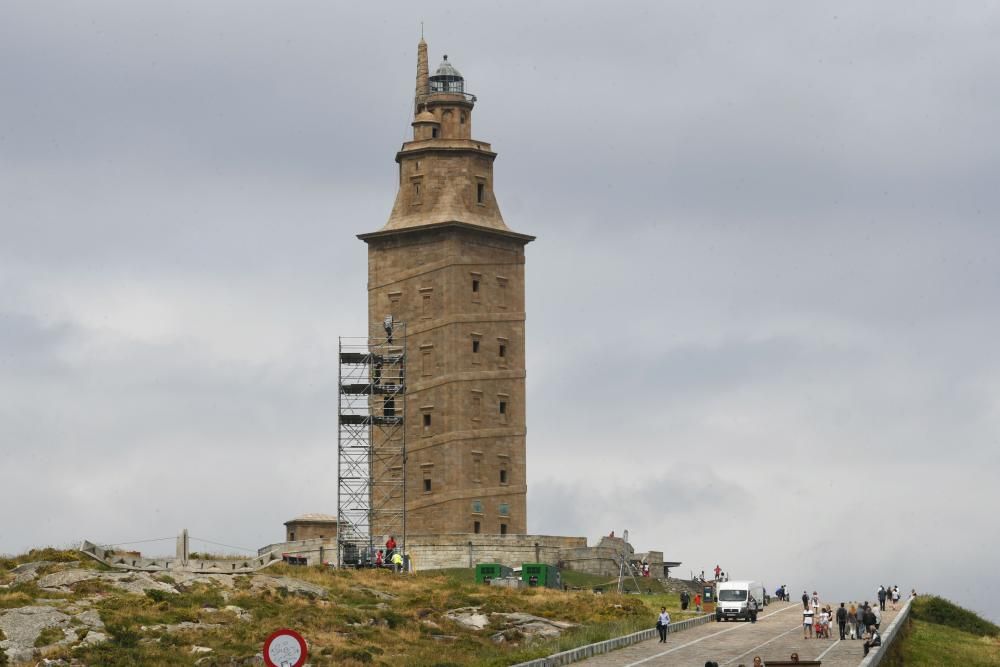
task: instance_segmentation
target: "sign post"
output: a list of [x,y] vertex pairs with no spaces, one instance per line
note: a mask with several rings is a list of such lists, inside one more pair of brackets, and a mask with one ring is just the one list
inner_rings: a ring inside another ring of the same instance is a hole
[[263,651],[264,662],[269,667],[301,667],[306,661],[308,656],[306,642],[299,633],[289,629],[279,629],[268,637],[264,644]]

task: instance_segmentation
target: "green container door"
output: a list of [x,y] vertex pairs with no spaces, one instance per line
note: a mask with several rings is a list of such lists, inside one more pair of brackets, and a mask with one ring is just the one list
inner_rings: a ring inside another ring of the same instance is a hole
[[554,566],[542,563],[523,563],[521,577],[530,587],[538,586],[543,587],[560,589],[562,588],[560,572],[558,568]]
[[476,583],[490,583],[492,579],[508,577],[512,575],[513,570],[509,567],[494,563],[480,563],[476,567],[475,579]]

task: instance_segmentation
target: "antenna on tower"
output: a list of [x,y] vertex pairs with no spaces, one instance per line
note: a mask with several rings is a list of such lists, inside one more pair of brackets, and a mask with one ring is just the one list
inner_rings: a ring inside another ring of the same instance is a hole
[[422,21],[420,22],[421,30],[421,38],[423,41],[424,37],[424,22]]

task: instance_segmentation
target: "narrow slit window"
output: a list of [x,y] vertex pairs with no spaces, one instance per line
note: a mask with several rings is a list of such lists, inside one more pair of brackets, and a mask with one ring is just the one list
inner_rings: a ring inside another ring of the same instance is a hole
[[506,357],[506,344],[504,343],[500,343],[499,345],[498,352],[498,356],[502,358]]
[[502,415],[506,415],[507,413],[507,401],[503,400],[499,401],[499,414]]
[[429,478],[425,478],[423,481],[423,489],[425,493],[431,492],[432,488],[432,480]]
[[478,279],[473,279],[472,282],[472,291],[473,293],[477,293],[479,292],[480,284],[480,280]]
[[438,128],[432,128],[432,138],[437,138],[439,133],[439,132]]
[[477,204],[483,204],[485,200],[485,183],[477,183]]
[[474,354],[478,354],[480,345],[480,341],[476,339],[472,339],[472,351]]
[[499,472],[499,478],[500,484],[504,485],[508,483],[508,474],[506,469],[501,469]]
[[429,430],[431,426],[432,422],[432,415],[428,413],[423,413],[423,427],[425,431]]
[[480,521],[475,521],[474,524],[474,533],[478,535],[481,531],[481,525]]
[[501,523],[500,526],[500,534],[502,535],[506,535],[508,530],[508,528],[507,524]]

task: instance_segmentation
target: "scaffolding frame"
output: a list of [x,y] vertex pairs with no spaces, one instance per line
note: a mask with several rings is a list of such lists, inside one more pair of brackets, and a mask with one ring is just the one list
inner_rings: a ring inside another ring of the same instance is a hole
[[338,418],[338,483],[337,502],[338,534],[337,567],[370,565],[375,559],[376,539],[395,536],[399,553],[406,554],[406,449],[405,434],[406,344],[405,323],[391,321],[391,317],[385,320],[385,337],[339,337]]

